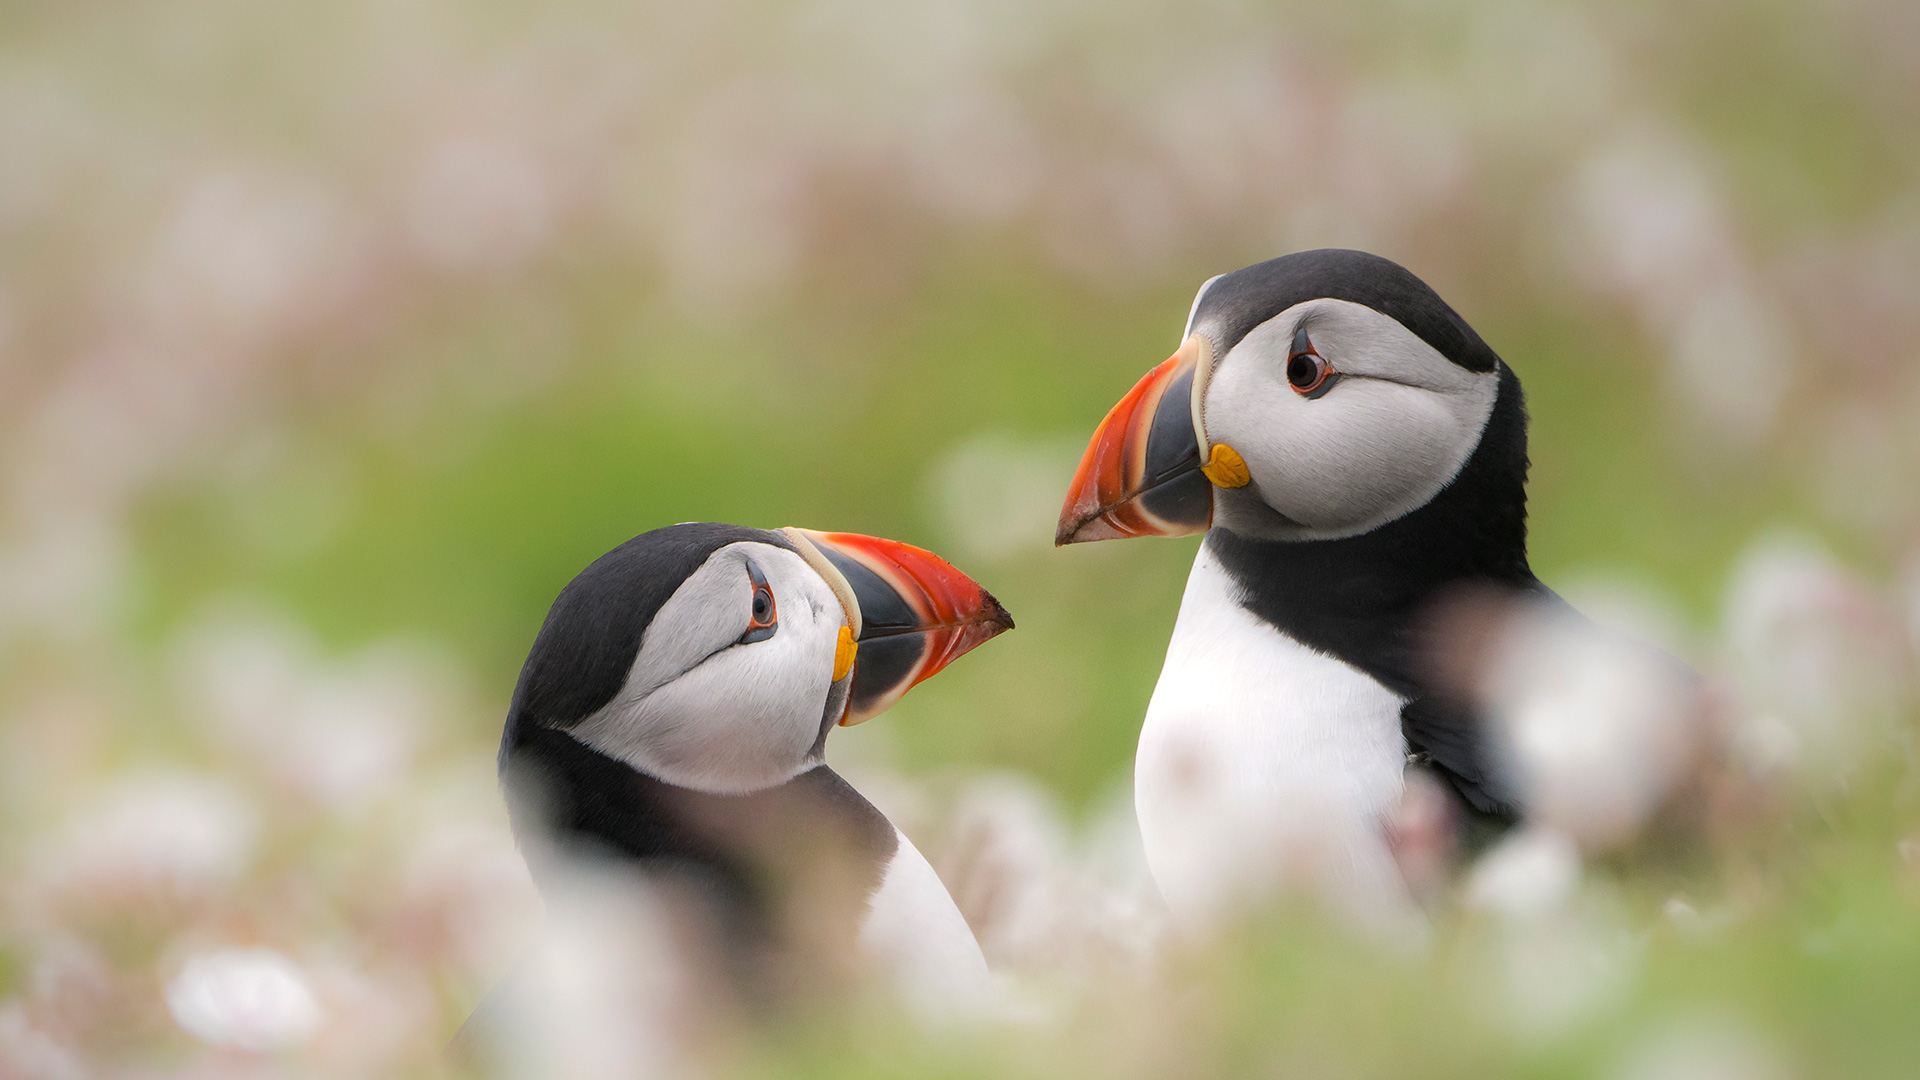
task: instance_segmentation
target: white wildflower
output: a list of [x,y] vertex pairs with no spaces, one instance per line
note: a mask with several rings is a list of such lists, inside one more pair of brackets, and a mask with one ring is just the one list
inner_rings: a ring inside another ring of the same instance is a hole
[[1693,750],[1702,714],[1697,681],[1683,665],[1639,642],[1599,626],[1558,605],[1539,604],[1525,608],[1508,621],[1486,680],[1487,701],[1501,746],[1516,775],[1523,803],[1534,820],[1588,846],[1603,846],[1628,840],[1671,788]]
[[244,870],[251,857],[259,827],[254,807],[228,783],[183,773],[152,773],[125,777],[76,812],[64,826],[43,839],[34,852],[35,875],[57,889],[88,892],[158,889],[182,896],[197,895],[235,878]]
[[323,1012],[303,972],[282,954],[268,948],[229,948],[197,955],[189,959],[165,990],[167,1007],[178,1024],[187,1032],[212,1045],[258,1052],[268,1052],[295,1048],[307,1042],[323,1022]]
[[1843,780],[1874,753],[1891,747],[1902,707],[1912,693],[1910,660],[1901,623],[1888,601],[1849,574],[1811,539],[1779,532],[1757,541],[1742,559],[1730,583],[1724,618],[1726,640],[1748,711],[1735,742],[1751,765],[1794,768],[1819,784]]
[[670,914],[653,890],[632,875],[584,861],[556,863],[542,889],[548,910],[538,938],[514,972],[469,1023],[472,1037],[503,1064],[505,1075],[546,1080],[622,1080],[635,1076],[672,1077],[686,1070],[685,1016],[700,1009],[677,945]]
[[1561,909],[1539,918],[1505,921],[1494,929],[1495,939],[1488,959],[1495,963],[1497,994],[1486,1004],[1498,1010],[1498,1020],[1517,1040],[1538,1045],[1559,1038],[1617,1006],[1630,992],[1640,970],[1641,947],[1603,897],[1583,894]]
[[1532,828],[1511,834],[1476,862],[1466,883],[1465,898],[1470,905],[1514,917],[1541,916],[1563,907],[1577,892],[1582,877],[1578,849],[1565,837],[1546,828]]

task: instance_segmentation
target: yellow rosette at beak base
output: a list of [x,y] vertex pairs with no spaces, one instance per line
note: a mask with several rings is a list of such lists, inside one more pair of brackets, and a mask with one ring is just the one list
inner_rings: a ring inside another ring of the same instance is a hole
[[1246,486],[1250,481],[1250,472],[1243,458],[1229,444],[1219,443],[1213,446],[1208,461],[1200,469],[1210,482],[1219,487],[1236,488]]
[[836,646],[832,682],[838,682],[846,677],[852,669],[857,652],[857,642],[851,627],[844,625],[839,630]]

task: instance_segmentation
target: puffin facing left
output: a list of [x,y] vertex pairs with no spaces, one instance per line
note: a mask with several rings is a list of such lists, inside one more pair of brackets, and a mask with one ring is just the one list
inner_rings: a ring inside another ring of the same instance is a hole
[[927,861],[888,819],[824,763],[824,742],[834,726],[864,722],[954,659],[1014,625],[1004,608],[979,585],[927,550],[868,536],[689,522],[644,533],[596,560],[561,592],[533,644],[513,697],[498,759],[514,832],[542,888],[565,857],[587,855],[679,887],[712,935],[735,989],[749,997],[819,988],[817,965],[856,957],[920,1002],[981,993],[988,977],[983,956],[963,918]]

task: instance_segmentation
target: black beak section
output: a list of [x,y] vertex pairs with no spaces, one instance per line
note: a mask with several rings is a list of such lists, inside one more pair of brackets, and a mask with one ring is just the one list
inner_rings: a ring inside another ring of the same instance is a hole
[[858,604],[861,622],[848,711],[839,723],[852,726],[878,714],[918,683],[934,675],[963,654],[1014,626],[1011,616],[986,589],[931,552],[899,542],[859,534],[809,532],[805,534],[844,577]]

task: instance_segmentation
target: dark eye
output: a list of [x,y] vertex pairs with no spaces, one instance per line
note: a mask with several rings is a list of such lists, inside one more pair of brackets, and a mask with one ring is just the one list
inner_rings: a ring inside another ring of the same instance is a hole
[[771,587],[757,566],[750,562],[747,566],[753,590],[751,600],[749,625],[739,640],[739,644],[749,644],[771,638],[778,628],[777,608]]
[[1338,379],[1330,364],[1315,351],[1303,327],[1297,331],[1287,362],[1286,373],[1289,384],[1298,393],[1305,397],[1316,398],[1327,392]]

